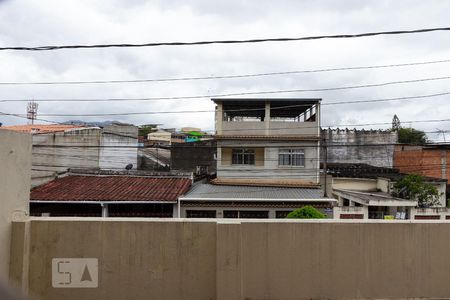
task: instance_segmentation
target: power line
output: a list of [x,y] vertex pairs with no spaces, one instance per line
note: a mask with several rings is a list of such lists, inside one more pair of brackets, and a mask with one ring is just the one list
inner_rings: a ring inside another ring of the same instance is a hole
[[[442,77],[438,77],[417,79],[409,80],[395,81],[371,84],[336,87],[325,88],[307,89],[275,90],[269,91],[242,92],[205,95],[181,96],[163,97],[154,97],[132,98],[103,98],[81,99],[74,98],[64,99],[32,99],[36,102],[96,102],[107,101],[105,102],[119,101],[123,102],[128,101],[145,101],[168,100],[179,100],[209,98],[215,98],[239,96],[260,95],[290,93],[317,92],[326,91],[344,90],[353,89],[377,87],[409,83],[433,81],[450,79],[450,76],[444,76]],[[27,102],[30,100],[18,99],[2,99],[0,102]]]
[[[186,110],[182,111],[160,111],[138,112],[116,113],[109,113],[87,114],[50,114],[40,113],[39,116],[52,117],[66,117],[87,116],[85,117],[94,116],[118,116],[141,115],[168,114],[178,114],[201,113],[211,113],[216,111],[214,110]],[[321,103],[321,106],[341,105],[346,104],[372,103],[379,102],[399,101],[403,100],[422,99],[430,98],[447,95],[450,95],[450,92],[442,92],[444,93],[439,93],[416,96],[411,96],[388,98],[362,100],[327,102],[329,103]],[[309,104],[300,104],[296,105],[290,105],[278,107],[271,108],[271,110],[274,110],[290,108],[307,107],[312,106]],[[265,108],[252,108],[250,109],[245,109],[223,110],[225,112],[254,111],[264,111]],[[19,116],[25,116],[25,114],[13,114]]]
[[[333,124],[325,125],[303,126],[288,128],[291,129],[300,129],[315,128],[338,127],[359,127],[364,126],[385,125],[389,125],[393,123],[389,122],[380,122],[378,123],[371,123],[349,124]],[[430,119],[426,120],[412,120],[402,121],[402,123],[423,123],[446,122],[450,122],[450,119]],[[230,131],[236,132],[243,131],[247,132],[260,131],[266,131],[266,128],[258,129],[260,128],[250,129],[245,128],[243,129],[234,129],[226,130],[222,129],[221,132]],[[1,112],[0,111],[0,115],[13,116],[13,117],[26,118],[25,116],[19,115]],[[36,120],[47,122],[61,124],[65,124],[60,122],[56,122],[44,119],[37,119]],[[286,128],[272,128],[271,131],[286,130]],[[213,132],[215,130],[210,130]],[[315,134],[311,136],[316,136]]]
[[[154,148],[149,146],[127,145],[68,145],[64,144],[58,145],[52,145],[37,144],[32,146],[35,148],[88,148],[97,149],[106,148],[129,149],[139,149]],[[365,148],[366,147],[393,146],[400,145],[397,143],[383,143],[361,144],[347,144],[327,144],[326,147],[329,148],[357,147]],[[249,146],[241,145],[237,147],[260,148],[260,147],[267,148],[294,147],[301,148],[318,148],[317,144],[313,144],[297,146],[289,146],[279,145],[279,143],[284,141],[276,142],[269,142],[269,144],[266,140],[264,146],[258,146],[258,144],[248,145]],[[214,147],[200,145],[202,146],[195,146],[198,148],[216,148]],[[230,148],[231,146],[224,145],[220,146],[220,144],[218,147]],[[438,145],[446,146],[450,145],[449,143],[442,143]],[[271,144],[275,144],[277,145],[269,145]],[[425,143],[424,146],[428,146]],[[304,141],[298,141],[301,142],[306,142]]]
[[234,79],[258,77],[299,74],[310,73],[330,72],[335,71],[357,70],[387,68],[412,66],[445,63],[450,62],[449,58],[444,60],[439,60],[422,62],[418,62],[395,64],[378,65],[368,66],[353,66],[349,67],[327,68],[307,70],[285,71],[260,73],[231,75],[204,76],[190,77],[170,78],[148,79],[113,80],[103,80],[81,81],[49,81],[27,82],[0,82],[0,85],[70,85],[93,84],[107,84],[130,83],[166,82],[183,81],[206,80],[229,79]]
[[104,48],[130,48],[147,47],[170,46],[188,46],[199,45],[222,44],[244,44],[268,42],[280,42],[301,41],[325,39],[342,39],[366,37],[382,35],[394,35],[420,33],[423,33],[439,31],[449,31],[450,27],[439,27],[435,28],[429,28],[409,30],[386,31],[372,32],[353,34],[322,35],[316,36],[273,38],[255,39],[233,40],[213,40],[205,41],[183,42],[165,42],[143,43],[135,44],[131,43],[109,44],[79,45],[56,45],[31,47],[17,46],[0,47],[0,50],[29,51],[43,51],[67,49],[81,49]]

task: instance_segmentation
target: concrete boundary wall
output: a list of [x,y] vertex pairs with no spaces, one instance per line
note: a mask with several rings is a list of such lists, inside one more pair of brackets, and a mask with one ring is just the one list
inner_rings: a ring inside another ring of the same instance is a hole
[[31,161],[31,135],[29,134],[6,130],[0,128],[0,229],[0,281],[4,281],[8,278],[9,268],[9,258],[11,239],[11,221],[19,216],[27,215],[29,211],[28,206],[29,200]]
[[[197,299],[248,299],[362,299],[445,298],[450,295],[450,222],[416,221],[375,221],[365,222],[328,220],[322,221],[260,221],[174,220],[75,218],[33,218],[26,221],[14,222],[11,251],[10,279],[38,299]],[[52,258],[97,258],[99,262],[99,288],[52,288]]]

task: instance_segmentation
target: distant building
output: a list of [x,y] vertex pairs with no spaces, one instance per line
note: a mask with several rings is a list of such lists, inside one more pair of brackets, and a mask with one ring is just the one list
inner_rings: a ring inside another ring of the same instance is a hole
[[157,129],[156,131],[152,132],[147,135],[147,141],[148,139],[149,143],[159,145],[170,145],[171,143],[172,137],[172,133],[169,131],[162,129]]
[[208,183],[198,183],[184,196],[180,197],[180,217],[250,218],[283,218],[291,211],[305,205],[312,205],[331,216],[332,207],[336,200],[324,197],[320,185],[320,99],[292,99],[231,98],[227,99],[212,99],[216,104],[217,178]]
[[173,132],[172,135],[171,144],[188,143],[190,143],[202,141],[209,140],[213,139],[213,137],[205,132],[202,132],[200,128],[188,127],[184,127],[179,131]]
[[398,142],[397,133],[390,130],[380,130],[334,129],[322,129],[322,133],[323,145],[327,152],[322,151],[322,162],[326,159],[328,163],[344,163],[357,164],[361,163],[381,167],[393,167],[393,159],[395,144]]
[[30,125],[8,126],[1,127],[2,130],[6,129],[23,132],[28,132],[32,134],[33,147],[32,148],[32,186],[36,186],[49,181],[56,177],[58,173],[65,172],[70,168],[124,169],[127,165],[132,164],[135,169],[137,165],[137,148],[138,144],[137,133],[137,127],[133,125],[118,123],[113,123],[102,128],[98,127],[85,127],[77,125],[60,125],[56,124],[46,125]]
[[31,190],[30,199],[30,215],[35,216],[66,216],[117,217],[163,217],[170,218],[177,214],[177,199],[188,191],[192,183],[192,175],[185,173],[154,173],[134,171],[106,171],[84,170],[71,170],[70,173]]

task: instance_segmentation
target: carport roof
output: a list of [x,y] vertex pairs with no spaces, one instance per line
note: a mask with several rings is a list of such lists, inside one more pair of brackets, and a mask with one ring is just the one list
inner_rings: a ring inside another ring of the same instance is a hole
[[186,195],[179,198],[181,200],[218,201],[271,201],[275,200],[282,201],[314,201],[335,202],[335,199],[325,198],[321,189],[317,188],[300,188],[278,187],[256,186],[217,185],[200,183],[193,186],[191,190]]

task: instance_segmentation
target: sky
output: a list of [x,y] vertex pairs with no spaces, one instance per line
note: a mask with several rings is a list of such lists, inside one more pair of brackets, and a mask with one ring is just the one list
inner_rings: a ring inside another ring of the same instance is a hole
[[[377,31],[404,30],[449,26],[450,1],[397,0],[273,1],[207,1],[75,0],[55,1],[0,0],[0,47],[87,44],[134,43],[290,37],[359,33]],[[117,80],[152,79],[232,75],[423,62],[450,59],[450,31],[428,33],[360,38],[249,44],[133,48],[83,49],[33,52],[0,51],[0,83],[22,82]],[[318,89],[450,76],[450,62],[414,66],[295,74],[246,78],[111,84],[59,85],[0,85],[0,100],[10,99],[25,100],[52,98],[57,99],[74,99],[169,97],[299,89]],[[429,132],[428,137],[436,141],[444,140],[444,135],[435,133],[439,130],[450,130],[450,122],[407,122],[414,121],[446,119],[450,117],[450,95],[398,101],[335,105],[325,105],[329,103],[413,96],[450,92],[449,79],[363,88],[317,92],[279,93],[261,97],[322,98],[322,126],[374,129],[388,128],[394,114],[398,115],[404,127],[413,127]],[[70,120],[96,121],[113,120],[136,124],[159,124],[163,127],[199,127],[205,130],[214,130],[214,112],[117,116],[83,116],[51,117],[44,114],[90,114],[196,110],[214,111],[214,104],[207,98],[181,100],[102,102],[39,102],[38,118],[59,122]],[[26,114],[26,102],[0,102],[0,113]],[[27,119],[0,116],[0,122],[4,125],[26,124]]]

